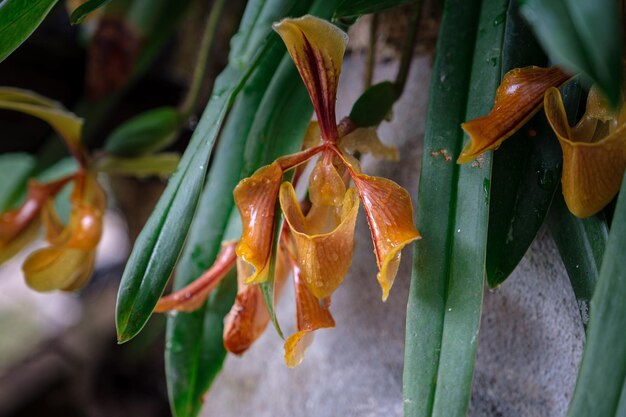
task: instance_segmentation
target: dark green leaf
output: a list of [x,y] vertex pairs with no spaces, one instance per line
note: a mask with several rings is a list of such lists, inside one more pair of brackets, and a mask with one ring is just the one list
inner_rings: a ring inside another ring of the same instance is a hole
[[41,23],[58,0],[5,0],[0,3],[0,63],[26,40],[35,30]]
[[132,176],[138,178],[143,178],[155,176],[166,178],[174,172],[180,160],[180,155],[177,153],[170,152],[140,156],[129,158],[125,158],[109,156],[105,156],[98,160],[95,165],[95,170],[111,175]]
[[449,417],[464,417],[469,403],[478,335],[483,291],[484,259],[486,251],[488,212],[488,201],[485,197],[484,186],[490,180],[491,156],[489,152],[473,164],[459,165],[436,156],[444,149],[455,161],[466,139],[459,125],[464,121],[486,114],[491,108],[500,77],[501,55],[508,1],[502,0],[478,1],[450,0],[445,5],[431,85],[419,189],[417,226],[424,238],[417,243],[407,313],[404,379],[404,408],[406,417],[444,416]]
[[359,127],[364,127],[377,126],[388,117],[397,98],[395,83],[385,81],[368,88],[357,100],[353,106],[349,116],[352,121]]
[[165,148],[171,144],[175,139],[181,124],[181,119],[177,110],[172,107],[161,107],[147,111],[132,118],[116,128],[106,140],[104,148],[107,152],[119,156],[132,156],[154,152]]
[[416,1],[414,0],[380,0],[376,1],[366,0],[340,0],[339,4],[333,18],[334,19],[353,17],[361,16],[366,14],[379,12],[383,10]]
[[70,16],[71,24],[77,24],[81,23],[88,14],[110,2],[110,0],[88,0],[73,11]]
[[626,264],[624,260],[626,245],[626,181],[623,181],[602,264],[596,290],[591,302],[591,311],[586,343],[574,393],[568,413],[568,417],[620,417],[624,415],[624,382],[626,378],[626,339],[623,334],[626,327]]
[[[486,265],[487,280],[490,287],[495,287],[501,284],[515,268],[526,252],[544,221],[561,176],[562,156],[559,144],[543,113],[540,112],[512,137],[506,140],[500,148],[494,153],[492,179],[490,186],[490,208]],[[502,76],[511,69],[533,65],[546,66],[547,61],[533,37],[530,29],[519,16],[516,3],[511,2],[507,15],[507,24],[504,43]],[[570,83],[564,89],[563,93],[566,106],[575,113],[579,101],[580,89],[577,83]]]
[[583,219],[577,217],[569,212],[559,187],[551,206],[547,222],[558,249],[572,285],[581,313],[582,321],[586,325],[589,317],[589,306],[596,284],[608,237],[607,222],[602,213]]
[[521,12],[532,26],[544,48],[554,62],[576,73],[581,72],[589,79],[596,83],[613,105],[617,105],[621,97],[622,69],[621,55],[622,47],[622,33],[617,1],[612,0],[520,0]]
[[[191,282],[213,263],[222,240],[238,239],[241,234],[241,220],[232,198],[232,191],[241,177],[249,176],[259,167],[269,163],[279,156],[298,151],[312,112],[310,100],[295,68],[288,58],[279,59],[286,54],[283,45],[265,56],[245,87],[230,115],[220,139],[214,163],[211,168],[198,213],[195,217],[189,240],[177,269],[175,287],[180,288]],[[215,377],[216,363],[221,363],[221,356],[202,355],[205,343],[222,343],[222,330],[210,329],[204,325],[204,315],[200,311],[190,314],[177,314],[168,320],[168,342],[166,352],[168,384],[174,413],[177,417],[197,415],[201,406],[201,398]],[[241,58],[254,49],[242,41],[259,35],[258,26],[270,24],[286,15],[296,16],[306,12],[307,2],[275,0],[270,2],[250,2],[242,21],[240,33],[233,39],[230,65],[241,65]],[[330,10],[328,1],[317,2],[323,10]],[[252,15],[260,20],[256,24],[250,19]],[[296,7],[287,12],[289,3]],[[319,7],[310,11],[321,14]],[[174,352],[169,346],[180,347]],[[258,35],[242,36],[246,33]]]
[[[217,256],[234,204],[232,191],[240,179],[243,162],[244,147],[256,113],[267,87],[284,53],[280,48],[274,48],[267,54],[242,91],[226,123],[202,194],[198,212],[194,219],[189,238],[178,266],[173,288],[179,289],[192,282],[211,266]],[[213,380],[226,353],[223,347],[222,330],[205,327],[204,308],[192,313],[181,313],[169,316],[167,326],[168,330],[165,356],[168,390],[173,413],[177,417],[197,416],[202,404],[201,399]],[[257,25],[268,25],[283,15],[271,13],[271,8],[282,1],[265,2],[249,2],[239,34],[247,33]],[[213,345],[219,342],[224,352],[209,357],[203,353],[207,343]],[[253,44],[258,44],[258,35],[247,39]],[[265,4],[270,10],[255,9],[260,4]],[[253,11],[258,21],[251,22],[249,16]],[[240,222],[238,212],[232,223]],[[240,43],[236,49],[243,50],[246,46]],[[238,239],[240,235],[228,237]]]
[[[212,294],[203,308],[193,313],[172,313],[168,315],[168,323],[166,335],[167,342],[165,359],[169,394],[173,415],[177,417],[198,415],[202,404],[202,397],[209,386],[221,369],[226,355],[222,337],[223,332],[224,318],[233,305],[237,290],[237,282],[236,271],[232,270]],[[192,337],[194,344],[185,343]]]
[[261,57],[270,46],[275,47],[276,42],[266,43],[259,48],[259,53],[246,72],[242,73],[231,67],[227,67],[215,82],[214,93],[188,146],[175,173],[171,178],[161,198],[136,241],[123,275],[118,294],[116,321],[119,342],[124,342],[136,335],[146,323],[172,272],[187,236],[205,178],[206,167],[213,145],[224,119],[236,96]]
[[3,178],[0,182],[0,213],[12,208],[19,196],[25,194],[28,179],[36,163],[35,158],[31,155],[23,153],[11,153],[0,155],[0,178]]

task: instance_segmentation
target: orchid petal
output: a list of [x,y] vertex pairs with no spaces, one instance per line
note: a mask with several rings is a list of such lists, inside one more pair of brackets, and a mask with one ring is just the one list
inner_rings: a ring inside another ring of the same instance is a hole
[[284,171],[291,169],[303,163],[322,150],[322,147],[315,147],[290,155],[279,158],[271,164],[258,169],[252,176],[241,181],[234,190],[234,199],[241,215],[243,228],[242,237],[236,249],[237,256],[241,258],[253,267],[250,276],[245,280],[247,284],[265,282],[268,278],[269,261],[273,238],[276,202],[280,185]]
[[[619,190],[626,167],[626,122],[605,130],[603,137],[598,137],[597,132],[603,124],[593,117],[602,117],[606,122],[613,124],[594,93],[590,93],[586,114],[574,129],[569,126],[561,95],[557,89],[551,88],[545,93],[545,110],[547,118],[556,134],[563,152],[562,191],[569,210],[578,217],[587,217],[596,213],[608,204],[615,196]],[[590,128],[596,127],[595,131]]]
[[[270,322],[270,318],[260,286],[256,284],[246,285],[246,277],[250,275],[252,266],[241,259],[237,259],[238,285],[238,293],[233,306],[224,320],[224,328],[223,337],[225,349],[234,354],[241,355],[258,339]],[[278,251],[275,280],[275,298],[280,297],[289,271],[287,260],[282,251]]]
[[59,180],[46,184],[41,184],[33,180],[31,180],[28,186],[28,193],[25,201],[19,208],[0,214],[0,263],[9,259],[37,237],[40,225],[39,218],[39,214],[47,200],[48,200],[60,191],[73,177],[66,177]]
[[[344,193],[341,203],[341,207],[327,206],[324,215],[315,215],[315,206],[322,210],[316,203],[306,218],[302,212],[292,185],[288,183],[282,183],[280,190],[280,204],[289,227],[295,244],[298,261],[304,279],[310,290],[317,298],[322,299],[331,295],[341,283],[350,266],[354,247],[354,232],[359,203],[357,195],[353,188]],[[311,196],[319,195],[320,200],[323,197],[332,202],[337,194],[330,193],[324,197],[324,192],[315,191],[316,186],[314,181],[311,188]],[[329,185],[329,181],[319,181],[319,187],[330,187],[335,193],[338,187]],[[334,174],[342,185],[341,179],[333,168]],[[315,172],[312,176],[312,182],[316,177]],[[330,180],[330,184],[338,182]],[[317,167],[324,163],[320,162]]]
[[243,229],[241,240],[236,248],[237,255],[254,268],[246,279],[247,284],[267,281],[267,270],[272,245],[276,202],[283,172],[278,163],[274,162],[270,165],[261,168],[250,177],[241,181],[234,190],[234,198],[242,219]]
[[[56,290],[73,291],[82,287],[88,280],[92,272],[95,260],[96,249],[102,233],[102,218],[106,203],[106,199],[102,190],[93,175],[80,171],[76,176],[75,185],[70,198],[72,205],[69,222],[62,231],[48,229],[51,246],[36,251],[29,255],[22,266],[26,282],[33,289],[39,291],[49,291]],[[48,227],[57,229],[58,225],[54,215],[44,214],[44,222],[48,222]]]
[[37,291],[45,292],[55,290],[66,290],[77,289],[76,283],[84,283],[86,279],[91,273],[93,265],[93,260],[95,256],[95,250],[87,251],[79,249],[72,249],[54,246],[38,250],[29,255],[22,267],[26,282],[28,286]]
[[558,68],[527,67],[514,69],[506,73],[501,84],[497,90],[494,106],[487,116],[481,117],[462,124],[462,128],[466,131],[470,138],[457,161],[461,164],[470,162],[485,151],[497,149],[503,141],[507,139],[523,126],[542,106],[544,92],[551,87],[557,87],[565,83],[571,77]]
[[379,270],[377,277],[383,291],[382,300],[386,300],[395,278],[400,258],[400,251],[409,243],[421,237],[413,222],[413,209],[409,194],[406,190],[394,182],[383,178],[354,173],[352,177],[357,188],[366,213],[374,245],[374,250]]
[[64,108],[56,102],[29,91],[12,88],[0,88],[0,109],[4,109],[18,111],[38,118],[46,122],[64,139],[69,150],[80,162],[84,162],[84,153],[81,142],[81,132],[83,123],[83,119],[78,117]]
[[335,115],[335,105],[337,89],[343,59],[348,39],[347,35],[337,27],[327,21],[308,15],[297,19],[287,18],[273,25],[274,30],[281,36],[302,78],[311,98],[320,126],[322,137],[325,141],[335,142],[337,138],[337,131]]
[[205,273],[190,284],[179,290],[159,299],[154,311],[158,313],[175,310],[178,311],[191,312],[201,307],[206,301],[211,292],[213,291],[234,265],[236,260],[235,249],[235,242],[229,242],[224,245],[214,264]]
[[398,148],[386,145],[382,143],[377,133],[377,129],[373,127],[368,128],[358,128],[354,130],[340,139],[340,143],[341,147],[351,154],[358,152],[362,154],[369,153],[375,157],[395,161],[399,160]]
[[309,345],[311,344],[314,331],[323,328],[330,328],[335,327],[335,322],[329,310],[326,301],[322,305],[309,289],[307,285],[302,278],[298,266],[294,270],[294,283],[296,298],[297,332],[287,338],[284,344],[285,360],[287,366],[293,368],[300,364],[304,358],[304,354]]

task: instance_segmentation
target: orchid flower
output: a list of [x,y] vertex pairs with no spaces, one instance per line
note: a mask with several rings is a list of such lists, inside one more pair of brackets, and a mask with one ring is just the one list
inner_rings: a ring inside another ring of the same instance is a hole
[[[413,223],[413,210],[409,194],[394,182],[362,173],[357,160],[341,147],[341,139],[347,132],[340,132],[336,124],[335,105],[338,82],[348,36],[332,24],[310,15],[297,19],[286,19],[274,25],[275,31],[281,36],[303,80],[313,104],[320,130],[321,144],[298,153],[280,158],[270,165],[261,168],[250,177],[241,181],[234,191],[235,201],[241,215],[243,226],[242,237],[236,249],[239,258],[252,266],[253,271],[245,280],[246,284],[260,283],[270,279],[268,275],[276,214],[276,205],[278,200],[292,238],[292,252],[296,269],[296,290],[298,310],[298,332],[288,338],[285,343],[285,359],[289,366],[297,366],[310,339],[307,335],[318,328],[335,326],[325,306],[329,303],[329,298],[341,283],[351,263],[354,244],[354,232],[359,203],[363,203],[372,236],[379,271],[377,276],[385,301],[396,275],[402,247],[420,237]],[[309,180],[310,209],[304,214],[291,183],[282,181],[285,172],[320,154]],[[346,179],[351,179],[356,187],[347,187]],[[358,143],[358,136],[353,141]]]
[[[63,290],[71,292],[82,287],[91,275],[94,265],[96,248],[102,233],[102,220],[106,205],[106,197],[96,178],[96,173],[90,169],[87,154],[81,143],[82,120],[66,110],[58,103],[28,91],[11,88],[0,88],[0,108],[23,112],[48,122],[64,141],[69,151],[80,165],[78,171],[55,181],[43,184],[34,180],[30,181],[27,197],[21,206],[0,215],[0,262],[6,261],[37,237],[41,224],[45,231],[45,236],[50,246],[35,251],[26,258],[22,267],[26,282],[33,289],[39,291]],[[67,225],[62,223],[54,207],[54,197],[69,183],[74,184],[72,193],[70,197],[71,211]]]
[[[362,173],[359,162],[350,152],[370,153],[375,156],[398,159],[397,151],[381,143],[374,128],[359,128],[347,118],[337,125],[335,107],[338,83],[348,36],[332,24],[311,15],[296,19],[285,19],[273,26],[286,45],[310,96],[317,119],[306,132],[303,151],[279,158],[241,181],[234,190],[234,198],[242,219],[243,231],[233,256],[231,243],[225,247],[213,268],[185,289],[163,298],[157,306],[157,311],[185,310],[212,289],[225,273],[224,265],[237,265],[239,290],[235,304],[225,321],[224,342],[229,351],[240,354],[257,338],[270,321],[258,285],[273,278],[278,292],[289,270],[293,271],[297,316],[296,332],[285,341],[285,361],[290,368],[299,364],[315,330],[336,326],[329,310],[331,296],[341,283],[350,266],[353,253],[355,224],[359,206],[363,204],[373,240],[383,301],[387,299],[397,273],[402,247],[421,237],[413,224],[413,208],[408,192],[392,181]],[[284,173],[296,168],[319,155],[309,179],[309,203],[304,210],[291,183],[283,180]],[[279,239],[274,235],[279,208],[287,221]],[[275,275],[270,277],[271,253],[277,253]],[[280,241],[278,251],[271,250],[276,241]]]
[[528,67],[512,70],[506,74],[501,85],[497,91],[494,106],[489,115],[466,122],[461,126],[469,134],[470,140],[458,159],[457,163],[468,163],[484,151],[497,149],[502,142],[518,130],[543,106],[547,118],[559,141],[563,154],[562,188],[565,201],[570,211],[578,217],[587,217],[596,213],[606,206],[618,193],[626,166],[626,108],[622,104],[620,109],[612,111],[595,88],[591,88],[587,101],[586,112],[576,126],[570,127],[558,87],[567,82],[572,77],[555,67],[551,68]]

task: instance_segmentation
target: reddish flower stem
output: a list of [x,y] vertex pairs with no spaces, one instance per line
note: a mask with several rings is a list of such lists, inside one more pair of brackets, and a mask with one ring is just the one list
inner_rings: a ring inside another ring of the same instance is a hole
[[198,309],[204,302],[210,293],[223,279],[235,264],[236,258],[235,247],[237,242],[233,241],[226,244],[221,251],[212,267],[208,269],[205,273],[192,283],[177,291],[159,299],[154,311],[160,313],[175,310],[189,312]]

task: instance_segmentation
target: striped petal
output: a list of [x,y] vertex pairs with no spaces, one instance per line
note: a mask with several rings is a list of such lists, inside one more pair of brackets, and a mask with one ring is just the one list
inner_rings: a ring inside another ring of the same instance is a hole
[[[251,265],[237,258],[238,288],[238,293],[233,306],[224,320],[224,328],[223,337],[225,349],[234,354],[241,355],[259,338],[269,323],[270,318],[260,286],[256,284],[249,285],[245,282],[250,273]],[[290,270],[285,254],[279,250],[276,265],[274,298],[276,299],[280,297]]]
[[571,77],[558,68],[527,67],[513,69],[507,73],[497,91],[493,108],[487,116],[481,117],[462,124],[462,128],[466,131],[470,139],[456,162],[463,164],[470,162],[485,151],[497,149],[501,143],[522,127],[542,106],[544,92],[551,87],[559,87]]
[[382,300],[386,301],[395,278],[399,264],[401,250],[409,243],[421,237],[413,222],[413,209],[409,194],[406,190],[394,182],[383,178],[370,176],[360,173],[352,172],[352,177],[364,207],[372,236],[376,258],[379,269],[377,277],[382,289]]
[[234,190],[234,198],[242,219],[243,230],[241,239],[236,248],[237,256],[252,266],[249,276],[245,278],[247,284],[267,281],[267,272],[271,250],[275,217],[275,208],[283,172],[278,163],[274,162],[270,165],[261,168],[250,177],[241,181]]
[[320,126],[322,137],[325,141],[333,142],[337,140],[337,132],[335,110],[336,93],[344,55],[348,39],[347,35],[337,27],[327,21],[308,15],[297,19],[286,18],[272,27],[281,36],[302,78],[311,98]]
[[301,277],[300,269],[296,266],[294,269],[294,282],[296,302],[297,332],[287,338],[284,344],[285,358],[286,365],[291,368],[295,367],[301,363],[304,358],[304,354],[306,350],[311,343],[313,338],[313,332],[322,328],[330,328],[335,327],[335,322],[328,308],[329,301],[324,300],[322,301],[318,300],[309,289],[307,285]]
[[564,198],[570,211],[578,217],[587,217],[596,213],[607,205],[619,191],[626,166],[626,109],[622,109],[621,114],[612,114],[593,88],[589,95],[586,113],[576,127],[570,128],[560,93],[555,87],[546,92],[544,105],[547,118],[556,134],[563,152],[562,187]]

